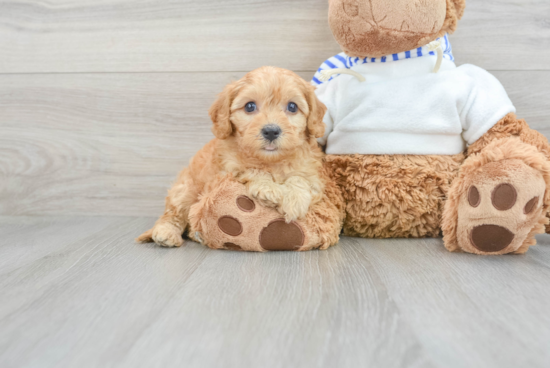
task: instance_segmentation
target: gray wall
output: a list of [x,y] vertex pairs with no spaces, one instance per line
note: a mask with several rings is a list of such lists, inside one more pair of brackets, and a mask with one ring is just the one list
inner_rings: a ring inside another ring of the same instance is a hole
[[[324,60],[340,51],[327,26],[327,0],[238,0],[164,1],[96,0],[0,1],[0,215],[76,214],[93,215],[158,215],[161,211],[166,190],[177,173],[200,147],[212,138],[207,109],[224,84],[261,65],[273,65],[292,69],[309,79]],[[502,81],[518,108],[518,113],[535,128],[550,136],[550,2],[546,0],[471,0],[459,30],[451,38],[457,63],[474,63],[491,71]]]

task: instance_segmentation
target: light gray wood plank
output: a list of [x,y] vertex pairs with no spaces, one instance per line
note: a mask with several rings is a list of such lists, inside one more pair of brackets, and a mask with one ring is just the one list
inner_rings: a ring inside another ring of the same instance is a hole
[[[0,214],[9,215],[66,214],[149,216],[161,213],[166,192],[177,173],[202,146],[212,138],[207,110],[224,85],[233,79],[238,79],[244,73],[167,73],[159,74],[10,75],[0,75]],[[527,119],[531,126],[550,136],[550,106],[548,98],[549,72],[495,72],[518,107],[518,115]],[[310,79],[313,72],[299,73],[305,78]]]
[[[158,202],[164,195],[177,173],[202,146],[212,138],[207,110],[225,84],[237,76],[230,74],[140,74],[32,75],[0,76],[0,125],[2,130],[0,149],[0,214],[33,214],[39,207],[51,213],[69,213],[106,214],[118,207],[112,214],[136,215],[146,200],[148,215],[159,213],[161,207]],[[44,197],[58,196],[53,192],[60,194],[61,201],[54,203]],[[140,182],[140,186],[131,188],[127,184],[136,181]]]
[[550,50],[550,28],[548,24],[548,14],[550,14],[550,2],[543,0],[466,0],[466,10],[463,18],[460,22],[456,33],[451,36],[454,54],[458,63],[471,63],[492,70],[549,70]]
[[[0,73],[93,72],[248,71],[263,65],[273,65],[295,70],[316,70],[322,62],[340,51],[330,32],[327,19],[327,1],[303,0],[264,1],[260,0],[156,1],[111,0],[98,2],[91,0],[55,0],[46,2],[39,0],[16,1],[2,0],[0,4]],[[550,48],[550,28],[547,21],[550,5],[547,0],[468,0],[468,8],[457,32],[452,38],[455,53],[459,63],[470,62],[491,70],[549,70]]]
[[[424,347],[433,353],[432,360],[441,366],[472,367],[505,366],[543,366],[550,363],[550,353],[547,348],[547,343],[550,339],[550,319],[543,301],[550,297],[550,292],[546,286],[550,276],[547,265],[550,260],[549,235],[543,235],[538,238],[542,245],[531,249],[527,257],[480,257],[469,254],[446,254],[440,239],[418,240],[397,239],[368,242],[368,247],[360,247],[363,257],[370,260],[375,271],[379,273],[393,300],[406,317]],[[366,246],[364,239],[346,239],[345,246],[350,240]]]
[[[111,225],[111,220],[107,218],[97,218],[66,220],[63,226],[51,226],[57,223],[45,218],[22,218],[0,217],[0,235],[14,239],[20,238],[20,242],[11,242],[1,243],[0,274],[15,272],[19,268],[31,265],[44,257],[54,254],[59,255],[58,259],[63,259],[62,255],[68,242],[80,242],[91,235],[104,230]],[[22,241],[25,246],[20,246]],[[46,242],[48,246],[44,246]]]
[[328,2],[313,0],[298,0],[266,1],[256,0],[160,1],[113,0],[98,2],[92,0],[48,1],[31,0],[23,3],[18,1],[0,1],[0,49],[3,55],[0,64],[0,73],[67,72],[83,72],[220,71],[246,71],[265,65],[276,65],[295,70],[317,69],[322,62],[339,50],[327,24]]
[[[327,251],[256,254],[210,250],[191,242],[181,249],[162,249],[154,246],[133,244],[131,239],[153,223],[153,218],[2,218],[2,230],[8,227],[20,229],[1,238],[0,258],[17,247],[31,251],[38,249],[19,233],[37,237],[40,248],[52,250],[18,265],[5,273],[6,263],[0,265],[0,359],[5,367],[151,367],[276,367],[299,366],[334,367],[380,366],[389,367],[545,367],[549,365],[550,318],[547,312],[550,295],[547,285],[550,277],[550,236],[538,237],[543,246],[532,248],[526,256],[485,257],[447,253],[440,239],[414,240],[371,240],[343,238],[339,245]],[[52,228],[46,236],[31,235],[47,227]],[[72,239],[67,233],[83,235]]]

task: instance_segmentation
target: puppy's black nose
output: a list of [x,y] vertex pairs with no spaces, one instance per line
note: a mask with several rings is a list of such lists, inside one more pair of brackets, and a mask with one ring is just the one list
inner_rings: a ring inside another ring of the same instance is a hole
[[278,139],[282,132],[281,128],[278,125],[272,124],[268,125],[266,125],[262,130],[261,132],[263,137],[267,140],[271,142],[276,141],[274,140]]

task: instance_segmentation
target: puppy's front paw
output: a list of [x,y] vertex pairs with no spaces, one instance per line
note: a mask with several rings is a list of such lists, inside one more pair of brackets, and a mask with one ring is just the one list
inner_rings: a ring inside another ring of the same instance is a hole
[[280,211],[284,216],[287,223],[301,219],[305,217],[309,210],[310,204],[311,206],[312,197],[311,193],[307,192],[293,191],[290,189],[284,197],[281,205],[279,208]]
[[254,181],[248,183],[248,191],[249,195],[258,201],[264,206],[274,208],[279,206],[282,202],[285,195],[283,188],[279,185],[271,181],[266,180]]
[[182,236],[181,230],[174,225],[170,223],[164,222],[165,223],[160,223],[154,226],[153,231],[152,237],[154,242],[161,246],[166,247],[178,247],[182,246],[184,242]]

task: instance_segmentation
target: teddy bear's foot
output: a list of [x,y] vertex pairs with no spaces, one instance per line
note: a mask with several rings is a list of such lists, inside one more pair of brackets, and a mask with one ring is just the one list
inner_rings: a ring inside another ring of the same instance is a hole
[[506,160],[487,164],[480,173],[471,179],[471,183],[459,206],[458,213],[458,241],[460,248],[471,253],[489,254],[524,253],[533,242],[533,229],[538,233],[543,233],[542,224],[546,217],[543,213],[542,201],[545,193],[545,182],[539,172],[518,160]]
[[[246,186],[231,179],[223,179],[213,191],[203,196],[200,202],[193,206],[190,213],[191,227],[189,233],[190,237],[211,248],[242,251],[305,251],[318,248],[326,249],[338,241],[338,236],[341,226],[340,210],[334,207],[333,216],[319,216],[314,209],[304,218],[288,223],[276,209],[263,206],[249,197],[246,191]],[[330,207],[330,203],[324,206],[325,210]]]
[[[495,156],[490,155],[491,149],[484,154],[489,154],[484,158],[502,158],[495,161],[488,162],[478,161],[478,166],[465,168],[465,174],[458,179],[461,185],[452,185],[448,207],[456,206],[456,237],[454,243],[449,234],[445,234],[446,247],[452,251],[463,251],[476,254],[491,255],[514,253],[525,253],[529,247],[536,244],[534,236],[545,231],[547,207],[545,203],[546,185],[543,166],[536,165],[533,160],[515,155],[503,155],[511,146],[506,145],[499,147],[494,145]],[[446,207],[443,231],[448,232],[453,230],[449,222],[449,211]],[[539,159],[537,151],[531,150],[532,146],[524,145],[524,153],[533,155],[532,158]],[[484,157],[473,157],[474,162]]]

